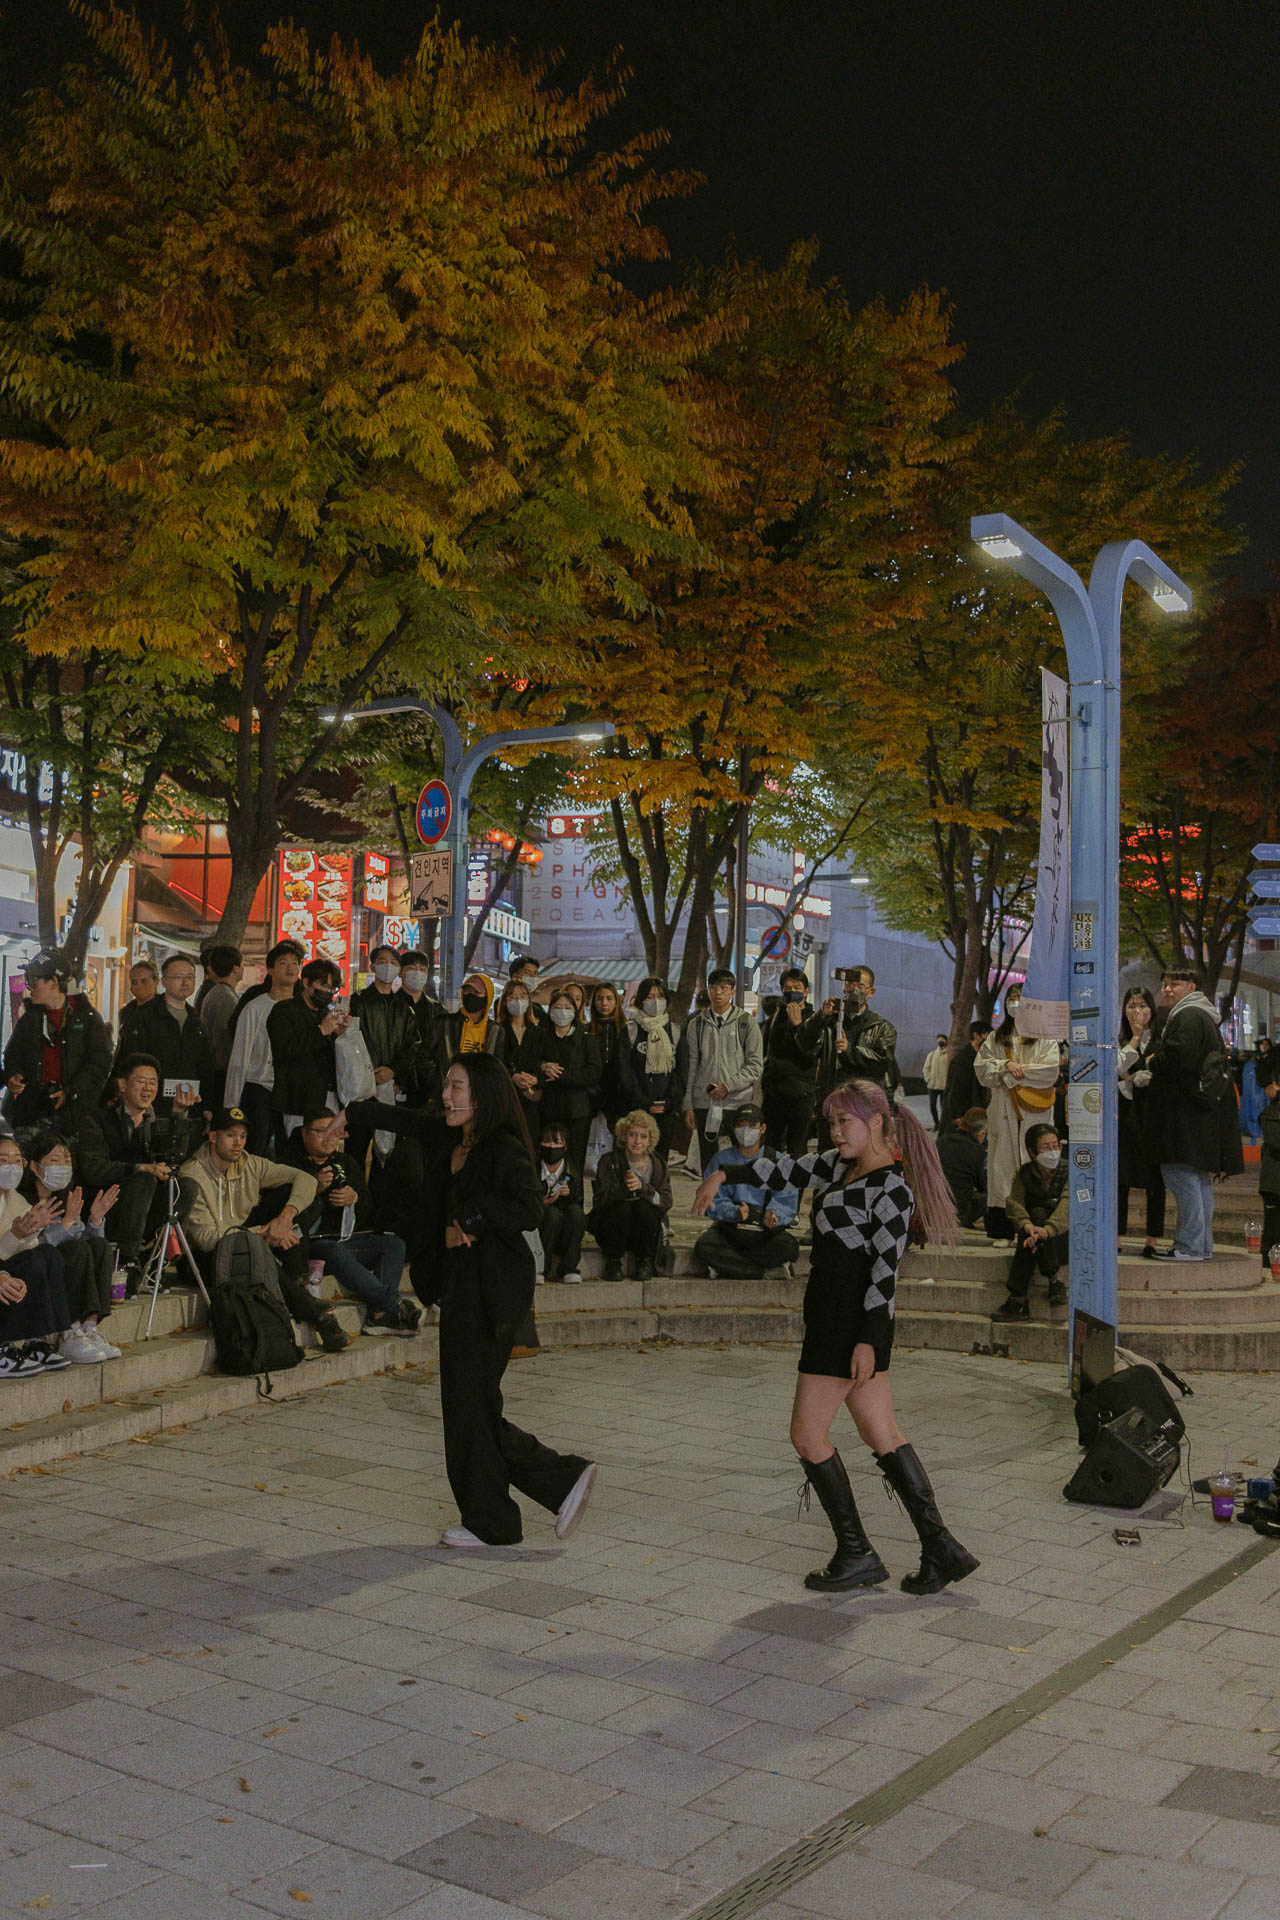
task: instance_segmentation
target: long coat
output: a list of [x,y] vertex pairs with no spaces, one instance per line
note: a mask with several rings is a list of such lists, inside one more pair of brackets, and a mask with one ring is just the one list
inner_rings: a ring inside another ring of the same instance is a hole
[[1215,1017],[1206,1008],[1186,1001],[1172,1009],[1150,1058],[1151,1079],[1146,1107],[1148,1148],[1158,1164],[1180,1164],[1208,1173],[1241,1171],[1243,1161],[1234,1088],[1226,1088],[1218,1101],[1210,1103],[1200,1093],[1201,1074],[1211,1054],[1225,1052]]
[[[991,1091],[988,1109],[988,1203],[991,1208],[1003,1208],[1017,1170],[1027,1157],[1024,1137],[1029,1126],[1053,1120],[1052,1106],[1042,1112],[1023,1114],[1017,1106],[1011,1090],[1015,1084],[1044,1090],[1055,1086],[1059,1069],[1058,1042],[1048,1039],[1027,1039],[1015,1033],[1007,1042],[993,1033],[985,1039],[977,1054],[975,1069],[979,1081]],[[1011,1064],[1020,1064],[1026,1069],[1022,1082],[1015,1082],[1008,1070]]]

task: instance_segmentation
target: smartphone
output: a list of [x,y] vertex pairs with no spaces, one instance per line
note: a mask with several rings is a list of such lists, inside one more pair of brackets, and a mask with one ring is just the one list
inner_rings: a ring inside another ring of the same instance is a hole
[[171,1100],[180,1094],[193,1096],[198,1099],[200,1091],[200,1083],[179,1078],[170,1078],[163,1082],[162,1092],[164,1097]]

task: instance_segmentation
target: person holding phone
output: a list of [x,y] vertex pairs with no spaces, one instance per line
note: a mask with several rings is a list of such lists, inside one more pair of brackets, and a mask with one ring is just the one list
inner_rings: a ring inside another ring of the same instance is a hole
[[[162,1117],[172,1111],[176,1095],[194,1095],[197,1102],[203,1099],[212,1107],[216,1066],[213,1046],[192,1001],[196,988],[195,964],[182,953],[170,954],[161,967],[161,993],[140,1010],[131,1028],[133,1043],[129,1051],[147,1053],[160,1063],[160,1086],[155,1104]],[[113,1068],[118,1078],[123,1056],[118,1054]]]

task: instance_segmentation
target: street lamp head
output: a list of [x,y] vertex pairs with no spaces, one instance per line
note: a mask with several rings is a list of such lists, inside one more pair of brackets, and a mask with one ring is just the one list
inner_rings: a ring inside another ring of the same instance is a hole
[[1019,545],[1005,534],[991,534],[978,539],[978,545],[988,557],[997,560],[1012,560],[1022,556],[1023,550]]
[[1157,607],[1164,613],[1184,613],[1190,610],[1192,602],[1191,592],[1184,582],[1150,549],[1144,548],[1140,556],[1132,561],[1129,570],[1131,578],[1146,591]]
[[609,737],[605,731],[599,728],[577,732],[576,737],[584,742],[597,743],[602,741]]

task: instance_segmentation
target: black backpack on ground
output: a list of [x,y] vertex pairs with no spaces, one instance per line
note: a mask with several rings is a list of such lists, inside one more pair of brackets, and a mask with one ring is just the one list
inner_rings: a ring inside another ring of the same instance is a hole
[[295,1338],[293,1323],[281,1293],[276,1263],[262,1236],[245,1230],[235,1230],[222,1237],[216,1252],[210,1295],[210,1321],[218,1370],[233,1375],[267,1374],[266,1393],[271,1393],[270,1372],[293,1368],[305,1358]]
[[1185,1421],[1161,1374],[1165,1374],[1184,1395],[1191,1391],[1171,1370],[1151,1365],[1131,1365],[1121,1369],[1079,1397],[1074,1408],[1080,1445],[1087,1448],[1092,1445],[1103,1427],[1132,1409],[1140,1410],[1149,1431],[1163,1430],[1168,1437],[1180,1440],[1185,1431]]

